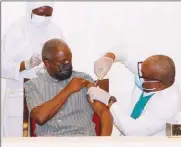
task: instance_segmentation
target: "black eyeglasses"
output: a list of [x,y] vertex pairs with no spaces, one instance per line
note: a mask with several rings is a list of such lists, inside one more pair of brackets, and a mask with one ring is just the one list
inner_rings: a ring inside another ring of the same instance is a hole
[[164,82],[158,79],[145,77],[146,76],[142,76],[142,73],[140,69],[141,68],[141,64],[144,62],[138,62],[137,66],[139,79],[142,79],[140,78],[149,80],[154,81],[158,81],[163,83]]

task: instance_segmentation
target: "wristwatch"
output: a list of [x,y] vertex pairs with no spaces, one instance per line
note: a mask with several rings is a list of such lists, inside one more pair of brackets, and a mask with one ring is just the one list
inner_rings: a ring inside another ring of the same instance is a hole
[[113,96],[111,96],[108,102],[108,107],[110,108],[113,103],[117,102],[117,99]]

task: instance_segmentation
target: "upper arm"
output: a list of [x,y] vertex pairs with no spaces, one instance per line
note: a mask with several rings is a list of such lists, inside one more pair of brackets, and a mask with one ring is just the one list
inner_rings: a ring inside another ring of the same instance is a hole
[[[98,101],[94,100],[94,102],[91,102],[89,95],[88,97],[88,101],[90,105],[96,114],[100,117],[102,116],[100,115],[104,112],[109,111],[107,107],[107,106],[102,103]],[[91,81],[89,82],[94,82],[92,78],[92,77],[87,74],[85,74],[84,77],[85,79]]]
[[110,136],[112,132],[113,126],[113,118],[111,113],[107,107],[102,103],[98,101],[91,102],[90,99],[88,100],[91,106],[94,111],[98,116],[100,119],[100,123],[101,127],[100,136]]
[[[8,31],[4,36],[3,39],[1,47],[2,53],[2,61],[1,59],[2,63],[2,68],[1,77],[4,78],[8,79],[19,80],[20,74],[19,76],[20,63],[21,63],[20,61],[16,61],[14,60],[16,56],[16,52],[18,51],[18,49],[17,44],[14,44],[18,41],[17,40],[15,36],[15,34],[11,34],[13,33]],[[17,51],[13,51],[14,50],[15,50]],[[15,48],[16,46],[17,48]]]
[[97,114],[100,118],[103,111],[107,111],[105,110],[108,109],[104,104],[100,102],[95,100],[92,102],[91,101],[88,95],[88,101],[90,105],[96,114]]
[[[104,104],[100,103],[102,102],[97,101],[91,102],[89,95],[88,97],[88,101],[90,105],[96,114],[100,117],[101,111],[101,110],[107,106],[104,107]],[[91,82],[94,82],[92,78],[92,77],[87,74],[85,74],[84,73],[83,78]]]
[[[141,54],[138,54],[143,52],[140,52],[140,50],[141,46],[134,44],[136,45],[117,44],[119,45],[113,46],[113,47],[111,51],[111,52],[115,54],[116,58],[116,61],[123,63],[127,69],[128,68],[133,74],[138,74],[137,63],[144,60],[145,59],[146,59],[146,55],[145,57]],[[135,48],[136,49],[139,49],[137,50],[136,51],[135,53]]]
[[[3,37],[2,44],[2,51],[5,52],[13,51],[15,48],[17,44],[18,39],[20,39],[20,37],[22,34],[21,29],[22,31],[22,27],[20,26],[19,25],[17,22],[14,22],[8,29]],[[18,50],[17,47],[16,50]]]
[[31,113],[32,110],[37,107],[43,104],[44,103],[43,98],[40,93],[38,89],[35,85],[30,79],[28,82],[26,82],[24,86],[25,90],[25,94],[27,106],[30,113]]
[[93,102],[91,101],[89,95],[88,97],[88,101],[94,112],[101,118],[102,118],[102,115],[108,114],[108,116],[109,118],[107,119],[112,119],[112,117],[111,113],[108,108],[107,106],[100,102],[95,100]]

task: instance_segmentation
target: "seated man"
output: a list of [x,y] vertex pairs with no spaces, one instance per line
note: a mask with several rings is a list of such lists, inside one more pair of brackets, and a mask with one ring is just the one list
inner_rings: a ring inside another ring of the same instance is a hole
[[95,136],[95,126],[92,119],[94,112],[100,117],[101,125],[101,136],[107,136],[111,135],[113,123],[113,119],[111,114],[105,105],[97,101],[91,103],[88,99],[87,94],[87,88],[94,86],[92,78],[88,75],[82,72],[73,71],[72,64],[72,56],[71,51],[66,43],[61,40],[57,39],[53,39],[46,42],[43,47],[42,54],[42,59],[46,68],[46,72],[39,77],[34,79],[32,79],[25,83],[25,93],[27,104],[31,117],[37,122],[36,131],[36,136]]

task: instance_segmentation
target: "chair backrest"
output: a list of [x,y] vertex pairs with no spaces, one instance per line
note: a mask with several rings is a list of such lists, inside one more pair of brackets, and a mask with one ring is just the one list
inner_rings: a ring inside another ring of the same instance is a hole
[[[23,136],[26,137],[30,136],[31,137],[36,137],[35,131],[36,127],[36,123],[34,119],[30,118],[26,102],[25,94],[24,96],[24,110],[23,125]],[[97,86],[98,86],[108,92],[109,92],[109,79],[102,79],[104,80],[100,80],[97,82]],[[100,136],[100,120],[98,116],[94,113],[93,120],[94,124],[95,122],[96,128],[95,126],[96,135],[99,136]],[[30,79],[25,79],[24,82],[28,81]]]

